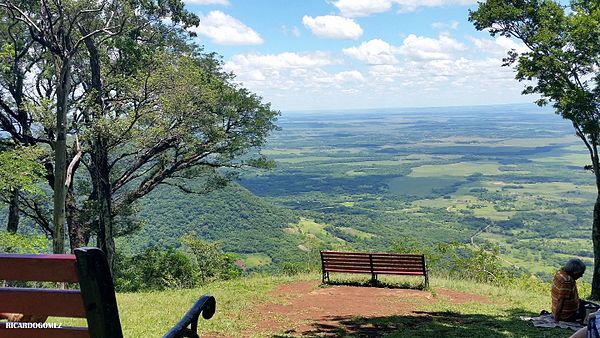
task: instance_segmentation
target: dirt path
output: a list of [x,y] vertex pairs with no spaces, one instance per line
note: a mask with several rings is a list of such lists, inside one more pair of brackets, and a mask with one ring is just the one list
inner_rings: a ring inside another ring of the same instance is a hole
[[[259,333],[277,333],[298,336],[335,336],[339,333],[342,326],[348,332],[348,323],[357,317],[366,317],[370,318],[407,315],[419,316],[418,307],[423,304],[443,301],[458,304],[472,301],[489,303],[490,300],[478,295],[443,289],[437,289],[435,298],[430,292],[408,289],[393,289],[370,287],[338,286],[319,287],[320,281],[310,280],[283,285],[271,293],[273,299],[272,303],[264,304],[255,309],[254,313],[257,325],[243,336],[249,336]],[[378,329],[374,327],[374,336]],[[364,326],[360,330],[364,334]]]

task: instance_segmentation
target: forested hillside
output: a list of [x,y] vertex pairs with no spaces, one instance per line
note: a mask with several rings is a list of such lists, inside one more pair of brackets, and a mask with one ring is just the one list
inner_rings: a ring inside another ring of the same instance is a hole
[[298,217],[294,212],[274,205],[255,196],[239,185],[233,183],[228,186],[205,195],[187,194],[174,187],[162,187],[151,194],[141,202],[139,218],[143,220],[143,229],[126,239],[132,249],[141,250],[150,246],[179,246],[181,237],[192,232],[204,239],[222,241],[226,250],[248,255],[259,253],[278,253],[277,260],[294,258],[300,240],[292,236],[285,236],[283,230],[290,223],[298,222]]

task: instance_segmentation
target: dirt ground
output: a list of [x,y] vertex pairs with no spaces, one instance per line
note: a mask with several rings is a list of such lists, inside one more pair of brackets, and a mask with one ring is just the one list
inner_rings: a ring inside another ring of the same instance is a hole
[[[478,302],[489,303],[490,300],[478,295],[437,288],[435,298],[430,292],[410,289],[346,286],[340,285],[321,287],[319,281],[312,280],[283,285],[271,293],[273,301],[260,306],[253,310],[257,325],[243,336],[249,336],[262,333],[280,334],[284,336],[338,336],[342,326],[347,333],[352,333],[352,326],[347,324],[355,318],[360,317],[376,318],[380,317],[410,315],[419,316],[418,307],[423,304],[443,301],[458,304],[473,301]],[[377,336],[378,327],[373,327],[373,336]],[[361,327],[361,333],[365,333],[365,328]]]

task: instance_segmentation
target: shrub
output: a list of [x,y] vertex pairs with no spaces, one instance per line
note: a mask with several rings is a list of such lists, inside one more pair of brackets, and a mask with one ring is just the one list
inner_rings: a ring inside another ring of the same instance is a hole
[[215,280],[225,280],[235,278],[241,276],[242,270],[234,264],[237,258],[233,253],[224,253],[221,242],[211,242],[200,239],[191,234],[183,237],[182,242],[191,252],[195,259],[198,270],[198,278],[200,283],[204,283]]
[[33,254],[49,252],[49,241],[44,235],[27,235],[15,234],[4,231],[0,231],[0,252],[9,253],[35,253]]
[[137,255],[127,256],[117,252],[117,263],[115,269],[115,284],[118,291],[134,292],[139,291],[160,290],[178,288],[189,288],[196,287],[211,281],[232,279],[241,275],[242,270],[234,264],[237,258],[233,253],[227,253],[222,250],[222,244],[218,242],[211,242],[196,238],[194,235],[187,235],[180,240],[186,246],[189,252],[180,251],[173,248],[163,249],[159,247],[152,247]]
[[309,263],[291,262],[282,262],[278,267],[279,272],[287,276],[293,276],[305,273],[313,272],[314,270]]
[[142,253],[134,256],[128,257],[117,254],[117,264],[115,270],[115,280],[116,288],[120,291],[135,291],[158,290],[177,288],[188,288],[196,286],[198,278],[198,267],[184,254],[172,248],[161,250],[157,248],[148,248]]
[[425,255],[428,267],[431,272],[457,279],[466,279],[486,283],[501,285],[517,284],[528,289],[545,289],[544,283],[537,278],[515,268],[503,265],[498,255],[499,247],[492,247],[485,249],[462,243],[425,243],[410,237],[404,237],[393,244],[390,251],[401,253],[421,253]]

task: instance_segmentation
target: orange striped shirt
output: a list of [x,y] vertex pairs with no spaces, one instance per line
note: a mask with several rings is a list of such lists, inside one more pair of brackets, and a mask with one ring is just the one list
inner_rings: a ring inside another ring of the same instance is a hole
[[[564,319],[574,315],[578,309],[579,305],[579,298],[575,279],[568,274],[561,268],[555,275],[553,280],[551,293],[552,301],[552,313],[556,319]],[[565,299],[561,313],[557,315],[556,310],[561,299]]]

